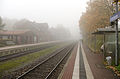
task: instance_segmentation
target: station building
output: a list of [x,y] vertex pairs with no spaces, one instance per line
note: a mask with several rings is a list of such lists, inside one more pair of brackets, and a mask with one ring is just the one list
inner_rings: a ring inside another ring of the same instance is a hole
[[[37,38],[34,33],[29,30],[19,30],[11,31],[4,30],[0,31],[0,40],[10,40],[14,42],[12,43],[19,44],[28,44],[37,43]],[[10,43],[9,41],[8,43]]]

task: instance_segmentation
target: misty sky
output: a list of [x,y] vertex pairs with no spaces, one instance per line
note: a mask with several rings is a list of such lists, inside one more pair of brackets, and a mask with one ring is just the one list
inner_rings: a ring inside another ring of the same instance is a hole
[[87,5],[86,4],[87,1],[90,1],[88,0],[0,0],[0,17],[1,15],[3,19],[4,18],[6,17],[11,19],[15,19],[15,18],[19,20],[20,19],[26,18],[27,19],[32,21],[41,22],[39,23],[43,22],[47,22],[48,23],[50,27],[54,27],[58,24],[62,24],[66,27],[70,29],[73,34],[77,36],[78,34],[79,29],[78,28],[79,23],[78,22],[83,11],[84,13],[85,11],[85,9]]

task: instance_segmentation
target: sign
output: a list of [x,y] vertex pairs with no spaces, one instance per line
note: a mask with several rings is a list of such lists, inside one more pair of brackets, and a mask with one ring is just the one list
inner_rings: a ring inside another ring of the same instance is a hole
[[116,20],[120,18],[120,10],[119,12],[114,14],[110,19],[110,22],[114,22]]
[[116,1],[119,2],[120,2],[120,0],[116,0],[112,0],[114,4]]

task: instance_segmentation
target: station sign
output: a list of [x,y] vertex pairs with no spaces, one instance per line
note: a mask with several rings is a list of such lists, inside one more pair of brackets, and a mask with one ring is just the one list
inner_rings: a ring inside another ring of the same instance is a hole
[[110,19],[110,22],[114,22],[116,20],[120,18],[120,10],[119,12],[114,14]]
[[120,2],[120,0],[112,0],[113,3],[118,2]]

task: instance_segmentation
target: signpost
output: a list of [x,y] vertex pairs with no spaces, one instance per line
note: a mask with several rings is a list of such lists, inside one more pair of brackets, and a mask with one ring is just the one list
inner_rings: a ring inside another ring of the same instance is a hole
[[110,18],[110,22],[115,22],[116,26],[115,24],[116,28],[116,39],[115,43],[116,41],[116,46],[115,59],[115,65],[118,66],[119,64],[119,46],[118,33],[118,20],[120,17],[120,12],[118,12],[118,2],[120,2],[120,0],[113,0],[113,4],[114,2],[116,6],[116,13]]
[[[115,60],[115,65],[118,66],[119,64],[119,46],[118,33],[118,19],[116,19],[116,51],[115,58],[116,62]],[[116,0],[116,13],[118,13],[118,0]]]

